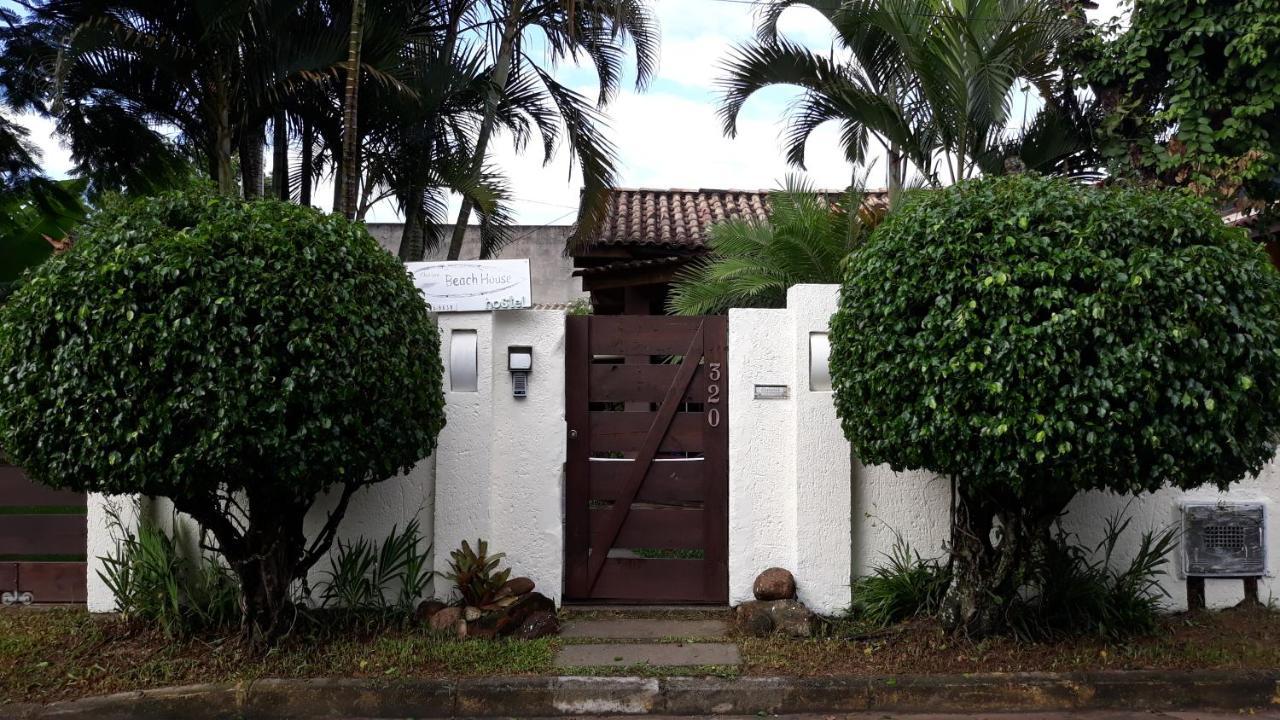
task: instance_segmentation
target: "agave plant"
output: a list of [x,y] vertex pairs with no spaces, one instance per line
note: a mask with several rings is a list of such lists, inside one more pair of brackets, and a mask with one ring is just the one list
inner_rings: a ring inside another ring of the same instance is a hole
[[505,554],[499,553],[489,556],[487,542],[479,538],[474,549],[464,539],[460,548],[450,553],[450,572],[446,575],[455,585],[461,597],[462,605],[476,607],[490,604],[494,599],[497,591],[508,581],[511,569],[497,570]]

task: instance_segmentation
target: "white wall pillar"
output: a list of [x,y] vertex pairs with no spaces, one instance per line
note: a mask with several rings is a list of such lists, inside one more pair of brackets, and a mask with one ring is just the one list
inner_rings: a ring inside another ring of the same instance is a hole
[[[438,596],[447,599],[452,589],[442,575],[448,571],[449,554],[465,540],[474,545],[477,539],[491,538],[489,473],[491,452],[493,447],[492,384],[493,368],[493,312],[439,314],[443,364],[446,424],[440,435],[436,459],[435,509],[436,517],[434,532],[435,571],[442,576],[436,584]],[[460,334],[474,331],[476,338],[477,383],[475,389],[457,390],[452,386],[462,369],[450,367],[452,343],[464,341]]]
[[[810,388],[810,341],[812,333],[826,333],[839,296],[836,286],[801,285],[791,288],[785,310],[730,310],[730,493],[730,599],[734,604],[750,599],[754,576],[769,566],[787,567],[795,575],[800,599],[818,613],[836,613],[848,607],[851,569],[851,529],[850,448],[840,431],[830,390]],[[756,385],[786,385],[786,399],[755,399]]]
[[[564,544],[563,495],[567,445],[565,415],[565,315],[557,311],[498,312],[494,317],[492,404],[492,447],[489,494],[491,547],[506,554],[505,566],[511,568],[514,576],[528,576],[536,582],[537,590],[560,604],[563,587]],[[528,397],[514,398],[507,356],[509,346],[533,347],[533,371],[529,374]]]

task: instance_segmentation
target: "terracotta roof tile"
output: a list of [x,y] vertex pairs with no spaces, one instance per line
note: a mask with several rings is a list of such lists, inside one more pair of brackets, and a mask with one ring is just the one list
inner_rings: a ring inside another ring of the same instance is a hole
[[[768,200],[771,190],[685,189],[633,189],[619,188],[611,191],[605,218],[587,245],[599,246],[639,245],[669,247],[696,250],[704,248],[709,228],[715,223],[734,218],[766,219],[768,214]],[[883,203],[887,199],[884,192],[872,192],[872,202]],[[839,195],[841,191],[825,191],[830,195]]]

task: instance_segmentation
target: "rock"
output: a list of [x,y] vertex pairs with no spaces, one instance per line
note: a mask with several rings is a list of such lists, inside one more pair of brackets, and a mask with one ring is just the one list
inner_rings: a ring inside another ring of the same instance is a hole
[[506,608],[518,601],[519,597],[509,596],[494,601],[488,604],[481,606],[481,610],[485,611],[486,613]]
[[469,622],[479,619],[482,614],[481,608],[471,606],[467,606],[464,610],[463,618]]
[[509,580],[497,590],[494,596],[495,601],[510,597],[517,597],[531,592],[535,589],[535,584],[529,577],[517,577]]
[[792,573],[783,568],[773,567],[766,570],[759,574],[753,585],[753,592],[756,599],[762,601],[790,600],[796,598],[796,583]]
[[554,614],[556,610],[554,602],[542,594],[535,592],[530,592],[519,597],[517,601],[503,611],[495,626],[499,636],[508,636],[520,629],[528,618],[535,612],[546,612]]
[[742,602],[735,610],[735,622],[739,631],[747,635],[755,637],[766,637],[774,632],[774,622],[769,610],[769,604],[761,601]]
[[777,631],[792,637],[809,637],[813,635],[817,619],[815,614],[804,605],[796,600],[780,600],[769,603],[769,614]]
[[447,607],[445,603],[432,599],[421,601],[417,607],[414,616],[416,621],[421,624],[427,624],[434,615]]
[[496,637],[496,631],[492,628],[486,628],[472,625],[468,627],[467,636],[477,639],[492,639]]
[[463,621],[463,609],[458,607],[447,607],[435,613],[429,620],[429,626],[431,630],[442,632],[456,630],[456,624]]
[[458,639],[463,640],[467,638],[469,629],[467,623],[464,619],[460,619],[455,622],[454,630]]
[[531,613],[514,633],[513,637],[523,640],[530,640],[558,634],[560,628],[558,619],[554,613],[546,611],[536,611]]

